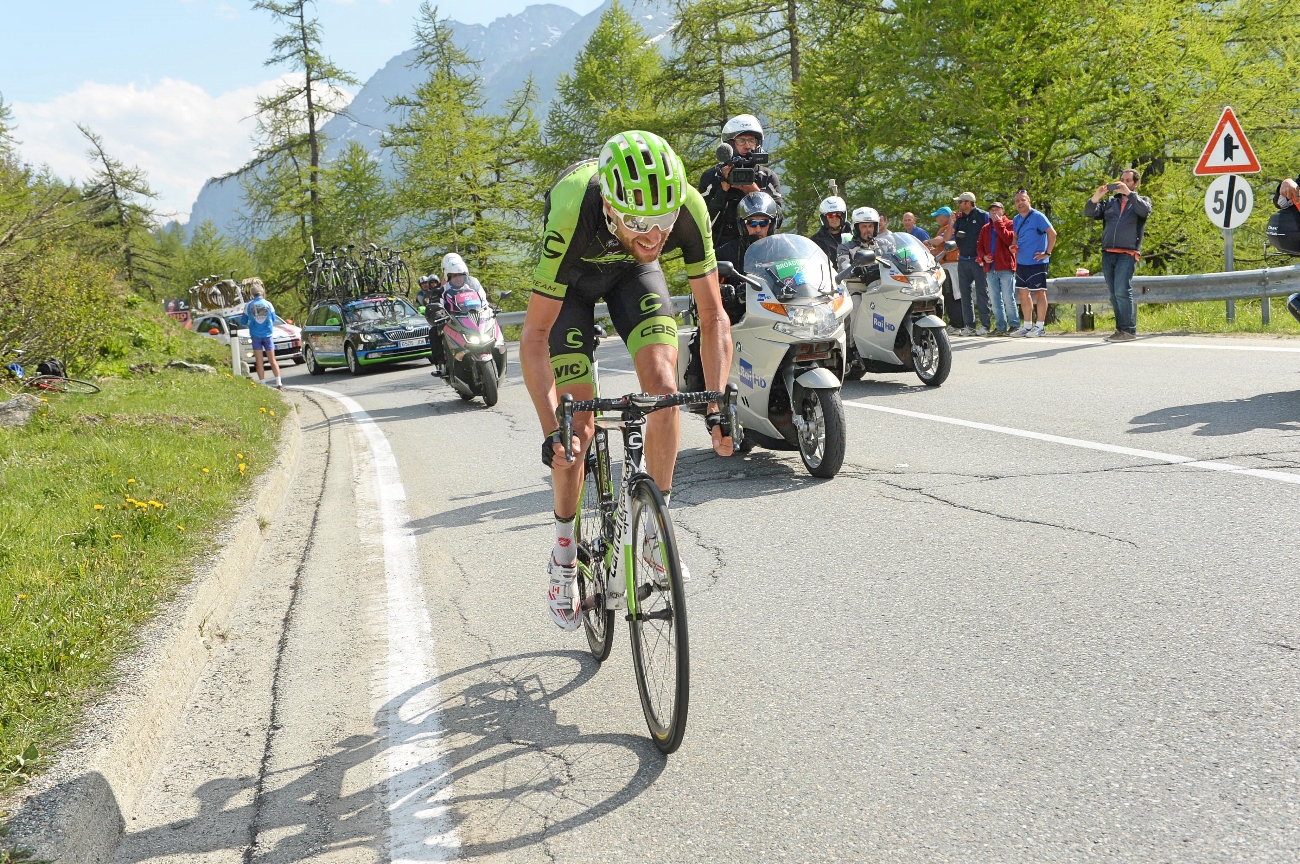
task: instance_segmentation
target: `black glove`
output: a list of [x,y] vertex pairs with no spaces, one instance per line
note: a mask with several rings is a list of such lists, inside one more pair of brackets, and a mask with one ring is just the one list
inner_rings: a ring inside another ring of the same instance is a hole
[[549,468],[553,467],[553,461],[555,457],[553,446],[556,443],[562,443],[562,433],[559,429],[546,436],[542,444],[542,461],[545,466]]
[[732,437],[732,432],[730,420],[728,416],[721,412],[713,412],[706,415],[706,426],[710,434],[715,427],[720,427],[722,436],[725,437]]

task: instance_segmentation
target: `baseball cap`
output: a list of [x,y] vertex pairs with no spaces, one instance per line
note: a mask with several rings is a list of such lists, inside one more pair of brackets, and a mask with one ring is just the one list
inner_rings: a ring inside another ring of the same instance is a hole
[[950,216],[954,213],[951,208],[947,206],[942,206],[930,214],[932,217],[937,216]]
[[957,201],[967,201],[971,203],[976,203],[977,200],[975,195],[970,192],[964,192],[952,200]]
[[998,201],[994,201],[988,205],[990,210],[995,207],[1000,208],[1005,210],[1004,205]]

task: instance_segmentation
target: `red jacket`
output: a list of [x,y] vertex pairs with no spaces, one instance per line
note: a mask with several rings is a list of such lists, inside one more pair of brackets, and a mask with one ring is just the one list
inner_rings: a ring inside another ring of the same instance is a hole
[[[986,272],[990,270],[1016,270],[1015,257],[1010,251],[1016,240],[1012,220],[1005,217],[995,222],[992,218],[982,227],[977,242],[977,257]],[[994,259],[991,267],[987,259],[991,253]],[[991,231],[996,231],[996,243],[991,235]],[[994,248],[990,254],[990,246]]]

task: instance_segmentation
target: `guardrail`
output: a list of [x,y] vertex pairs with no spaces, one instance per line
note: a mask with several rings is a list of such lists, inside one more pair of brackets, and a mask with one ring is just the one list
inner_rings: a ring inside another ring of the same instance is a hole
[[[1185,302],[1227,301],[1284,296],[1300,291],[1300,264],[1284,267],[1201,274],[1157,276],[1136,276],[1133,281],[1135,302],[1147,304]],[[1077,314],[1082,315],[1082,306],[1093,303],[1109,304],[1110,299],[1103,277],[1094,275],[1085,277],[1056,277],[1048,280],[1048,302],[1058,304],[1072,304],[1080,307]],[[508,312],[497,316],[502,325],[520,325],[524,322],[525,312]],[[676,312],[683,312],[690,300],[690,296],[675,296],[672,301]],[[602,303],[595,306],[595,318],[608,318],[607,305]]]
[[[525,312],[506,312],[497,316],[498,322],[503,326],[520,325],[524,324]],[[679,313],[685,311],[691,299],[690,295],[682,295],[672,297],[675,312]],[[597,320],[608,317],[607,304],[599,303],[595,305],[595,312],[594,316]]]

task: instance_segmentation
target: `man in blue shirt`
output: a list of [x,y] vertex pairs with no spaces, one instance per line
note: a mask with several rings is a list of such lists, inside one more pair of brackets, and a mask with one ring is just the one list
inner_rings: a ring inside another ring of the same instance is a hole
[[[1023,313],[1022,325],[1012,336],[1039,337],[1044,336],[1047,310],[1047,273],[1051,253],[1057,241],[1057,233],[1045,215],[1033,208],[1027,190],[1021,188],[1015,195],[1014,203],[1017,213],[1013,220],[1013,227],[1016,237],[1016,286]],[[1034,316],[1036,303],[1038,317]]]
[[904,213],[902,217],[903,230],[924,243],[928,242],[931,238],[928,232],[916,225],[916,219],[914,214],[910,211]]
[[274,384],[278,389],[283,390],[280,369],[275,355],[274,330],[276,315],[274,307],[265,297],[265,288],[259,284],[252,287],[253,299],[246,305],[243,320],[251,336],[257,376],[259,381],[264,383],[263,351],[274,373]]

